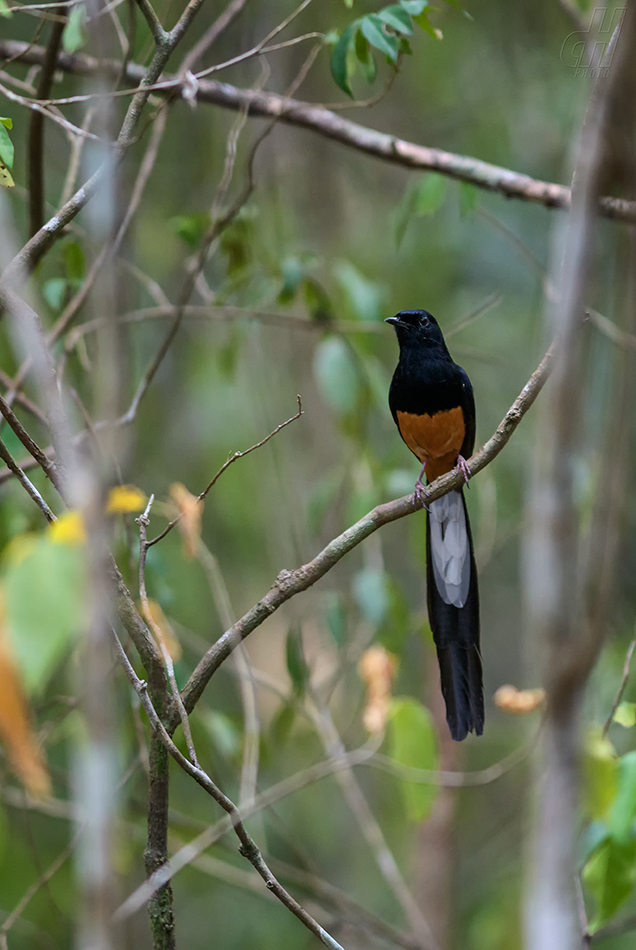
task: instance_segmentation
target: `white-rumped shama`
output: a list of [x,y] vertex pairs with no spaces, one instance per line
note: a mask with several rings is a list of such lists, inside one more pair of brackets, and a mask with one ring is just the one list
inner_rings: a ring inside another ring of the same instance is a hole
[[[484,720],[482,666],[479,645],[479,595],[471,531],[463,491],[459,488],[430,503],[427,508],[427,596],[429,619],[437,652],[447,720],[453,740],[462,741],[470,731],[482,735]],[[414,490],[418,495],[423,491],[422,478],[424,474],[429,482],[458,466],[466,475],[465,460],[472,454],[475,438],[475,406],[472,386],[466,372],[453,361],[435,318],[425,310],[408,310],[386,319],[395,328],[400,349],[399,361],[390,385],[389,404],[394,420],[405,443],[423,465]]]

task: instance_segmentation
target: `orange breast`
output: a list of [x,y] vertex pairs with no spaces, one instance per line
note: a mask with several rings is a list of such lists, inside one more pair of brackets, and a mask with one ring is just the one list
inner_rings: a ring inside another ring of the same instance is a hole
[[400,432],[407,445],[422,463],[427,462],[426,472],[427,478],[430,482],[454,467],[465,436],[465,426],[463,413],[461,406],[432,415],[426,414],[421,415],[397,411],[397,416]]

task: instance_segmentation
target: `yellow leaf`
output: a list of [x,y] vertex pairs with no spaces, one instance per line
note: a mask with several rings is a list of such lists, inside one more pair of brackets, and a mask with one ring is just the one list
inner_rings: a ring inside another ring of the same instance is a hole
[[107,508],[107,514],[120,513],[127,513],[143,511],[147,503],[147,497],[140,489],[133,485],[123,485],[114,487],[109,493]]
[[10,188],[10,187],[14,187],[15,183],[9,170],[5,164],[0,160],[0,185]]
[[187,557],[192,558],[197,554],[201,532],[201,520],[203,508],[203,503],[195,496],[191,494],[185,486],[179,483],[175,483],[171,486],[170,493],[171,497],[177,507],[180,518],[178,525],[182,535],[184,546],[184,551]]
[[3,556],[6,561],[17,565],[23,561],[33,550],[38,542],[38,536],[32,533],[25,533],[15,537],[8,543],[3,552]]
[[363,723],[367,731],[374,736],[384,731],[390,707],[392,681],[397,671],[398,663],[395,656],[386,651],[384,647],[376,645],[371,647],[365,651],[360,660],[358,667],[359,675],[367,685],[367,694],[365,708],[363,715]]
[[171,658],[176,661],[181,657],[181,647],[172,628],[161,607],[157,601],[148,599],[148,613],[144,612],[144,614],[155,634],[163,643]]
[[81,545],[87,543],[87,535],[84,520],[80,511],[72,510],[61,515],[48,529],[51,540],[55,543],[74,545]]
[[494,696],[495,705],[507,712],[517,715],[524,715],[538,709],[545,701],[545,692],[542,688],[519,690],[514,686],[510,685],[504,685],[497,690]]
[[0,736],[12,767],[29,792],[38,797],[50,796],[51,788],[50,779],[43,756],[32,727],[31,715],[13,659],[5,632],[2,602],[0,597]]

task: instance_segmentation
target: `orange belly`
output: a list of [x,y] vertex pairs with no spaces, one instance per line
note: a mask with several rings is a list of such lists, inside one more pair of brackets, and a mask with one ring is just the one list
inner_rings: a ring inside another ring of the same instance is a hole
[[465,423],[461,406],[432,415],[426,414],[419,415],[400,411],[396,413],[400,432],[406,444],[422,463],[426,462],[426,475],[429,482],[454,468],[465,437]]

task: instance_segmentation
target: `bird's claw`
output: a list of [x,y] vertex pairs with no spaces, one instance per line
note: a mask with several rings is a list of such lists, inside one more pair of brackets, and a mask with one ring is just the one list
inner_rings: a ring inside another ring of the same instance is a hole
[[457,462],[457,468],[464,478],[465,482],[469,487],[469,480],[471,476],[471,473],[466,461],[462,455],[458,455]]
[[414,499],[421,504],[421,505],[426,511],[430,513],[430,509],[426,503],[426,489],[423,483],[419,477],[415,485],[414,494]]

